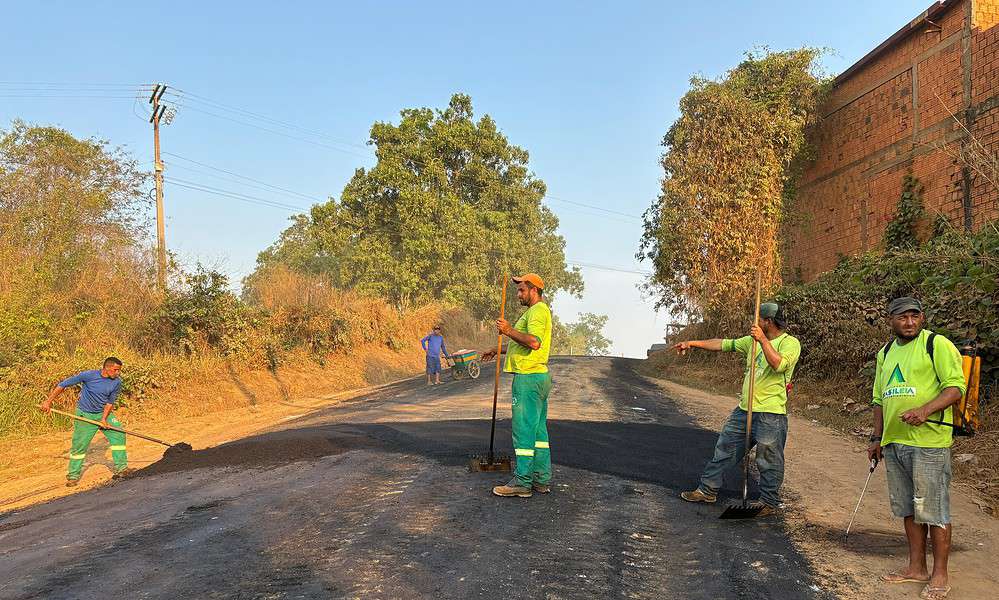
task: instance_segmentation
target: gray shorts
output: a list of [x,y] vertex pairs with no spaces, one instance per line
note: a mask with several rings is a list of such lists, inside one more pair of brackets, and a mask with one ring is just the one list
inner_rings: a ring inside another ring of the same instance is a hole
[[925,448],[892,443],[882,448],[886,468],[890,502],[893,514],[898,517],[903,518],[913,516],[916,523],[942,527],[951,521],[949,506],[949,485],[951,478],[951,448]]

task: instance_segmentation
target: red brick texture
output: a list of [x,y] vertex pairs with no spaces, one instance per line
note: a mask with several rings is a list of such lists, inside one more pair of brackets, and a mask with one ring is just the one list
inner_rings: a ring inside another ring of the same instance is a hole
[[924,186],[923,200],[929,215],[944,214],[955,226],[976,228],[999,217],[999,191],[988,180],[956,159],[963,144],[974,144],[965,129],[993,155],[999,150],[999,0],[951,0],[927,22],[923,19],[914,20],[907,34],[852,72],[838,80],[822,110],[822,119],[811,135],[817,157],[801,177],[794,214],[801,215],[786,230],[788,278],[808,280],[833,267],[841,257],[881,247],[885,228],[895,212],[905,174],[912,172]]

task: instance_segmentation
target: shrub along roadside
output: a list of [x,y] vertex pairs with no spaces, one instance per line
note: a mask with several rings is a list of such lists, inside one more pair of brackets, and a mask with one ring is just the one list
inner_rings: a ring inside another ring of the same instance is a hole
[[999,230],[992,224],[973,236],[951,230],[914,248],[890,250],[884,253],[870,253],[843,260],[837,268],[812,282],[785,286],[775,296],[784,305],[793,331],[803,342],[801,368],[817,376],[855,374],[866,379],[873,375],[874,354],[891,336],[883,321],[885,307],[890,299],[903,295],[918,297],[924,305],[929,328],[959,344],[965,340],[974,340],[982,357],[982,381],[995,381],[999,374]]

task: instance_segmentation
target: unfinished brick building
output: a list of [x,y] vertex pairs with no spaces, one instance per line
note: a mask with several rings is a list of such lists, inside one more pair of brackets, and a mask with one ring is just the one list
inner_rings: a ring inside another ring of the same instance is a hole
[[885,228],[895,214],[905,175],[911,172],[925,187],[923,198],[929,215],[943,214],[956,226],[975,231],[985,222],[999,218],[999,191],[964,161],[955,158],[963,145],[979,142],[994,154],[999,149],[999,0],[949,0],[936,3],[837,77],[813,139],[818,157],[801,178],[796,211],[803,220],[788,231],[789,252],[785,264],[790,279],[810,279],[835,266],[840,257],[881,247]]

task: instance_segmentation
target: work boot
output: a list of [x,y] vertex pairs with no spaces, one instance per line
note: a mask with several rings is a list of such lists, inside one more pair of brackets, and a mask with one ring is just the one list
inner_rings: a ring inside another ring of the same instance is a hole
[[77,479],[73,479],[67,478],[66,484],[66,487],[74,487],[78,485],[79,484],[79,480]]
[[690,502],[695,502],[713,503],[717,501],[717,494],[710,494],[703,492],[700,488],[694,489],[696,490],[682,492],[680,495],[683,500]]
[[521,497],[526,498],[532,496],[532,489],[521,485],[517,479],[513,479],[505,485],[503,485],[494,487],[492,491],[495,495],[503,497]]
[[112,477],[112,479],[123,479],[128,477],[134,474],[135,470],[127,467],[115,473]]
[[771,516],[777,514],[779,510],[777,507],[773,506],[761,501],[757,501],[749,504],[750,507],[755,508],[760,508],[760,512],[755,516],[760,517]]
[[539,493],[546,494],[550,493],[551,489],[550,485],[537,482],[532,482],[532,490]]

